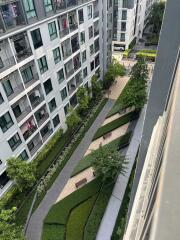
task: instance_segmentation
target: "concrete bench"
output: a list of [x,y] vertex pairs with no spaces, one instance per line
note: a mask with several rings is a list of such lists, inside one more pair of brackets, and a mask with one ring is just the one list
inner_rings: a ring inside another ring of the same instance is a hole
[[112,133],[110,132],[108,133],[103,136],[103,138],[104,140],[110,137],[111,137]]
[[75,184],[76,188],[78,188],[86,183],[87,183],[87,179],[85,178],[83,178],[83,179],[79,181],[76,183]]

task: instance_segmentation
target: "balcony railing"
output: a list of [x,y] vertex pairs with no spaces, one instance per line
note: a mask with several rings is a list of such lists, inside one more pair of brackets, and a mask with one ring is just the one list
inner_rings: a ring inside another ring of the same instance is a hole
[[31,48],[27,48],[17,53],[16,54],[16,58],[18,62],[19,62],[28,57],[32,55],[32,53]]
[[72,55],[72,54],[71,50],[66,50],[66,52],[64,52],[63,56],[64,60],[68,58],[68,57]]
[[39,140],[35,145],[33,148],[34,149],[29,150],[32,157],[34,154],[35,154],[42,145],[42,142]]
[[95,18],[99,17],[99,11],[95,11],[97,12],[94,12],[93,17]]
[[4,71],[15,64],[15,60],[13,56],[11,57],[10,57],[5,60],[4,59],[0,66],[0,73]]
[[25,82],[24,80],[25,86],[27,88],[33,84],[39,79],[39,75],[36,73],[37,74],[33,74],[33,78],[30,80]]
[[13,87],[13,93],[12,94],[8,96],[8,99],[9,101],[13,99],[14,98],[24,90],[23,84],[21,84],[17,85],[14,89]]
[[99,35],[99,30],[94,30],[94,37],[95,37]]
[[59,31],[60,35],[61,38],[69,34],[69,30],[70,32],[69,28],[65,28],[65,29]]
[[49,114],[47,113],[45,113],[43,117],[42,115],[42,118],[38,120],[36,119],[39,127],[49,118]]
[[31,101],[32,108],[34,108],[38,106],[44,99],[44,97],[42,96],[40,97],[34,97],[33,101]]
[[36,125],[32,126],[31,128],[26,130],[23,134],[24,139],[26,140],[36,131],[37,127]]
[[69,90],[68,91],[70,96],[76,89],[76,87],[75,86],[71,86]]
[[70,25],[69,26],[71,32],[77,29],[78,27],[79,26],[75,23]]
[[74,73],[74,69],[69,69],[71,70],[66,71],[66,78],[68,78]]
[[16,118],[18,123],[26,117],[31,111],[31,110],[30,106],[26,107],[24,110],[22,113],[20,113],[22,114],[17,117]]
[[44,143],[46,141],[53,132],[53,129],[49,129],[49,130],[42,138]]

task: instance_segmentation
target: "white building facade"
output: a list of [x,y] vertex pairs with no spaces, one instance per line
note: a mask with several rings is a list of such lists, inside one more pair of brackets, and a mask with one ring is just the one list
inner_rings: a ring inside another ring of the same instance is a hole
[[[0,113],[0,196],[7,190],[11,183],[9,181],[6,174],[6,160],[12,156],[18,156],[25,160],[29,161],[33,159],[37,153],[59,128],[67,129],[65,123],[67,112],[69,106],[76,107],[77,103],[76,93],[79,86],[91,86],[91,77],[96,73],[101,80],[107,66],[111,60],[111,50],[112,30],[107,28],[112,27],[112,2],[101,0],[39,0],[35,1],[31,0],[0,1]],[[111,19],[110,23],[107,19]]]

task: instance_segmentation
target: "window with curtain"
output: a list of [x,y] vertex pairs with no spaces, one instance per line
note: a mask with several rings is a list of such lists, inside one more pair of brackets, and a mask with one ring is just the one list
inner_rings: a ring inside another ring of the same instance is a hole
[[57,48],[53,50],[53,55],[55,64],[56,64],[61,60],[60,49],[58,46]]
[[52,1],[50,0],[44,0],[45,12],[47,13],[53,10]]
[[40,72],[42,74],[48,70],[47,59],[46,61],[46,56],[41,57],[43,58],[38,59],[38,63]]
[[26,14],[27,18],[29,19],[35,17],[36,17],[36,13],[33,0],[23,0],[24,7]]
[[0,126],[3,132],[5,132],[14,124],[9,112],[6,113],[2,116],[0,118]]
[[54,21],[50,23],[49,22],[48,27],[49,31],[50,39],[53,40],[56,38],[57,38],[57,30],[55,21]]

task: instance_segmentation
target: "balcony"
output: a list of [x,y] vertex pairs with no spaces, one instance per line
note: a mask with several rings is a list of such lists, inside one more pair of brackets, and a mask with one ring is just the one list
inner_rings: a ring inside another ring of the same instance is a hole
[[37,107],[44,99],[44,98],[41,87],[39,85],[38,87],[32,90],[29,94],[29,99],[31,103],[33,109]]
[[18,62],[22,61],[23,60],[32,55],[32,50],[31,50],[27,35],[25,32],[23,33],[21,33],[16,35],[11,38],[12,46],[14,50],[15,55]]
[[60,35],[61,38],[67,35],[67,33],[68,35],[70,31],[69,28],[69,24],[67,14],[65,14],[61,16],[58,18],[58,23]]
[[26,121],[20,128],[24,138],[26,140],[36,131],[37,127],[36,125],[33,117],[32,117]]
[[82,74],[80,71],[79,73],[75,75],[76,87],[80,87],[79,86],[83,81]]
[[79,50],[80,46],[79,45],[79,39],[78,34],[75,34],[71,39],[72,52],[74,53]]
[[43,142],[45,142],[53,132],[53,130],[49,121],[41,130],[40,132],[43,140]]
[[70,39],[65,40],[61,45],[62,47],[62,52],[64,60],[68,58],[68,57],[72,55],[71,47],[70,40]]
[[12,106],[12,109],[16,118],[17,122],[19,122],[25,118],[31,111],[31,107],[30,107],[26,96],[22,98]]
[[34,61],[33,61],[28,64],[24,66],[20,69],[22,75],[23,81],[25,85],[26,89],[27,88],[36,82],[39,78],[36,67],[34,63]]
[[22,83],[21,82],[20,77],[18,71],[16,71],[12,73],[2,80],[2,84],[7,97],[9,101],[16,97],[16,96],[22,92],[23,92],[24,88]]
[[0,73],[4,71],[15,64],[15,60],[13,56],[12,52],[10,48],[10,46],[7,40],[4,40],[0,42]]
[[31,155],[32,156],[37,152],[42,145],[42,143],[39,133],[27,144],[27,145]]
[[[73,11],[68,13],[69,25],[70,32],[74,31],[78,28],[77,19],[77,15],[76,11]],[[72,3],[72,0],[71,1]]]
[[94,45],[95,53],[99,51],[100,47],[99,49],[99,37],[96,41],[95,39]]
[[4,33],[6,31],[15,30],[13,29],[19,28],[24,25],[25,25],[25,18],[23,12],[22,5],[20,1],[1,0],[0,3],[0,35]]
[[48,113],[45,104],[43,107],[38,110],[35,114],[35,116],[37,123],[39,127],[49,118],[49,114]]
[[68,83],[67,87],[68,85],[68,92],[70,96],[76,89],[76,83],[74,78],[72,78]]
[[94,37],[98,36],[99,34],[99,21],[96,21],[94,24]]
[[73,108],[76,107],[78,103],[76,94],[74,94],[71,98],[70,100],[70,104]]
[[80,54],[76,55],[73,59],[74,69],[74,71],[76,71],[81,67],[81,63]]
[[66,78],[68,79],[74,72],[72,59],[66,63],[65,66]]

